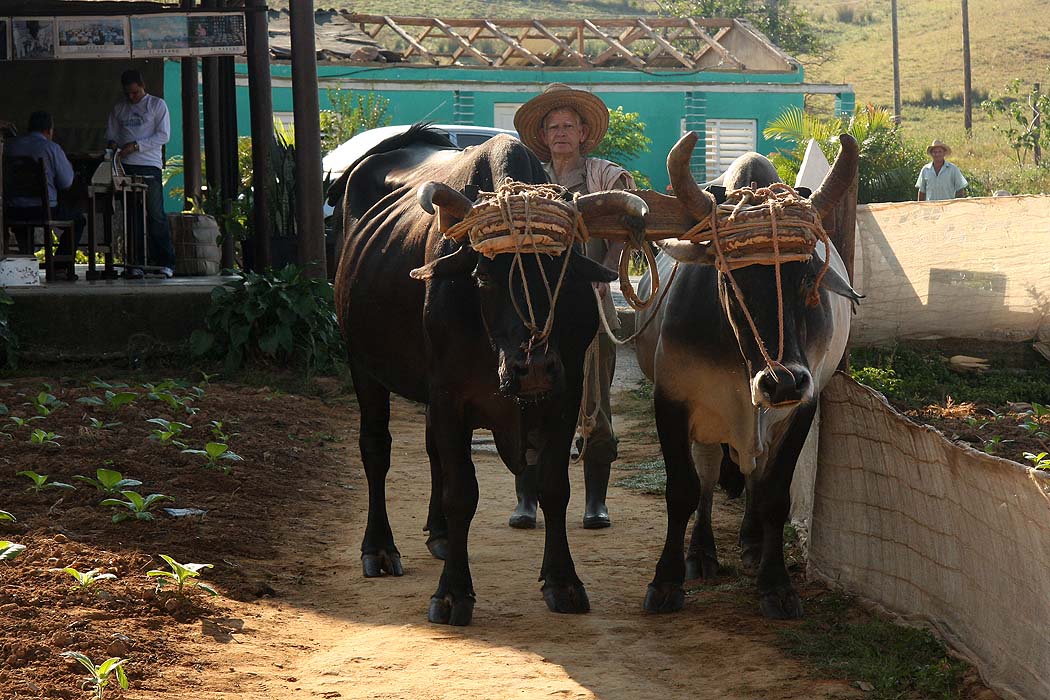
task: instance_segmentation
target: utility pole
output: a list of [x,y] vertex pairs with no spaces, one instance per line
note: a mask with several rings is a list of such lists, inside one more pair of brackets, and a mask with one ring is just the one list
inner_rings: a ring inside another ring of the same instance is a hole
[[891,5],[892,47],[893,71],[894,99],[894,119],[895,123],[900,124],[902,120],[902,105],[900,85],[899,52],[898,25],[898,13],[897,0],[892,0]]
[[964,126],[968,137],[972,136],[972,106],[971,65],[968,16],[968,0],[962,0],[962,23],[963,45],[964,77],[963,105],[964,109]]

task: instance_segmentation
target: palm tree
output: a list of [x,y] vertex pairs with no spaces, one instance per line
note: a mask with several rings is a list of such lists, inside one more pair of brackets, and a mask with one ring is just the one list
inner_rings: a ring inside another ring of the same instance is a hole
[[914,183],[918,173],[927,160],[923,151],[904,142],[890,110],[869,104],[859,108],[847,123],[840,117],[820,118],[794,106],[788,108],[764,129],[763,134],[767,139],[792,143],[790,147],[780,149],[771,157],[784,182],[793,182],[810,138],[816,141],[830,161],[838,151],[837,136],[844,132],[853,135],[860,146],[858,203],[912,200],[915,193]]

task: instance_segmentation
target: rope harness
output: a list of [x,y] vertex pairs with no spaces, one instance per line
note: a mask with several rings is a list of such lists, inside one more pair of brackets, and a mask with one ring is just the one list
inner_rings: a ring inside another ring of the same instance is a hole
[[[713,246],[715,267],[725,276],[766,364],[772,371],[779,367],[787,371],[782,363],[784,348],[784,313],[781,265],[788,262],[809,261],[812,257],[818,240],[823,241],[828,253],[806,302],[810,307],[819,304],[819,289],[830,262],[830,242],[821,222],[820,215],[808,200],[784,183],[774,183],[767,187],[759,188],[745,187],[727,193],[726,202],[719,206],[711,192],[700,190],[712,205],[710,216],[686,232],[681,238],[696,243],[708,242]],[[734,270],[757,264],[774,266],[777,292],[778,338],[777,357],[772,358],[762,339],[733,274]],[[739,345],[740,335],[731,314],[727,314]]]

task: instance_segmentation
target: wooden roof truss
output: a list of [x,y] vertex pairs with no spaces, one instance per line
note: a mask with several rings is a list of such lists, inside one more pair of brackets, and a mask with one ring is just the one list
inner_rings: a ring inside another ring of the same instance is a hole
[[[594,68],[628,66],[641,70],[654,69],[745,71],[796,70],[794,62],[746,22],[732,19],[641,17],[585,19],[443,19],[432,17],[397,17],[346,13],[346,20],[399,57],[401,62],[488,67],[573,67]],[[736,55],[742,47],[750,57],[760,55],[762,66],[752,65]]]

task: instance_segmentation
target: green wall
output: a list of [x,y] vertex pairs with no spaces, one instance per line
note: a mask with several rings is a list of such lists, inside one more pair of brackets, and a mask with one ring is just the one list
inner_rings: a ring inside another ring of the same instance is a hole
[[[356,91],[374,90],[388,98],[392,124],[425,121],[493,126],[493,106],[497,103],[521,103],[538,93],[547,82],[562,82],[588,86],[612,108],[622,106],[626,112],[639,112],[652,142],[651,153],[623,165],[646,173],[660,192],[669,184],[665,169],[665,156],[679,137],[683,117],[687,128],[703,132],[705,118],[756,119],[758,152],[771,153],[775,147],[761,136],[764,126],[789,106],[804,107],[804,91],[781,93],[747,91],[746,83],[798,84],[804,80],[801,68],[793,73],[754,74],[710,72],[687,73],[675,72],[645,74],[635,71],[536,70],[414,67],[371,67],[326,65],[318,67],[321,109],[329,108],[328,87],[350,85]],[[165,90],[174,128],[167,155],[182,153],[180,82],[180,63],[169,60],[165,70]],[[287,64],[272,65],[274,112],[293,112],[289,68]],[[238,131],[242,136],[250,133],[247,85],[237,85]],[[701,139],[692,165],[699,179],[703,179],[703,143]],[[457,109],[456,91],[473,99],[473,109]],[[711,85],[741,85],[743,92],[712,91]],[[237,65],[238,82],[246,83],[246,65]],[[853,95],[847,92],[844,102],[852,103]]]

